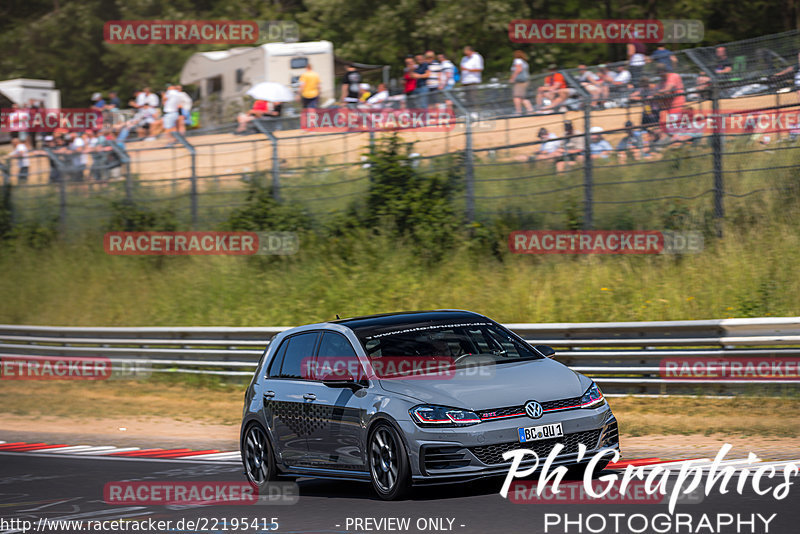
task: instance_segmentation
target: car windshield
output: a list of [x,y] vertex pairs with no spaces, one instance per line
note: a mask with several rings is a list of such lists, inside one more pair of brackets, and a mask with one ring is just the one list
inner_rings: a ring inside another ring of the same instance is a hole
[[359,336],[367,354],[374,363],[376,360],[397,359],[414,361],[423,360],[447,361],[457,367],[479,363],[483,364],[502,363],[542,358],[542,356],[527,344],[497,325],[486,322],[479,323],[406,326],[389,331]]

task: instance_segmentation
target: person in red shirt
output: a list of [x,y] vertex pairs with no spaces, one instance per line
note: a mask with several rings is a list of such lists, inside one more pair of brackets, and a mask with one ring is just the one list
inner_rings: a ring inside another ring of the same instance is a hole
[[246,113],[240,113],[237,118],[238,127],[237,128],[236,133],[241,133],[246,132],[248,123],[257,118],[268,116],[276,117],[280,115],[279,106],[264,100],[256,100],[254,103],[252,108]]
[[418,80],[413,76],[418,65],[412,56],[410,56],[405,59],[404,80],[404,95],[408,98],[417,87]]
[[[544,84],[537,89],[536,106],[541,111],[555,109],[566,100],[569,95],[570,90],[567,86],[566,81],[563,75],[557,71],[557,67],[554,63],[548,66],[550,74],[545,77]],[[550,100],[550,104],[543,106],[545,98]]]
[[664,114],[676,114],[682,111],[686,103],[685,93],[682,79],[678,73],[670,72],[664,64],[657,64],[657,71],[658,75],[661,80],[656,90],[656,95],[660,97],[660,107],[662,111],[662,124],[665,120]]

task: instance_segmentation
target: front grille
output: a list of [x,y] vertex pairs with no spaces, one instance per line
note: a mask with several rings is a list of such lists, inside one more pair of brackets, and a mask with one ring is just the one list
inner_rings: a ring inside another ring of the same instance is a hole
[[470,462],[466,456],[466,452],[464,448],[456,446],[442,446],[440,447],[426,447],[423,452],[423,461],[426,471],[431,470],[451,469],[468,466]]
[[[490,410],[486,410],[478,412],[479,417],[484,420],[489,419],[513,417],[526,416],[525,412],[524,405],[507,407]],[[580,406],[581,397],[570,398],[551,401],[540,402],[545,412],[561,410],[569,408],[574,408]]]
[[594,430],[568,434],[562,437],[524,443],[516,442],[510,442],[484,446],[473,447],[469,450],[482,462],[490,465],[495,464],[510,463],[502,458],[503,453],[517,449],[529,449],[536,453],[542,461],[557,443],[563,443],[565,448],[561,450],[561,455],[578,453],[578,443],[582,443],[590,450],[596,447],[602,430]]

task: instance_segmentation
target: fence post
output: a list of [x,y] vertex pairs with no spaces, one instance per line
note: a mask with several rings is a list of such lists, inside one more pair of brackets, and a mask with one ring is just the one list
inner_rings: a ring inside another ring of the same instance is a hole
[[585,144],[584,155],[584,207],[583,230],[591,230],[593,227],[593,166],[591,150],[591,135],[590,131],[591,127],[591,100],[585,100],[584,111],[584,140]]
[[196,166],[196,150],[186,139],[183,135],[178,132],[173,132],[173,136],[190,152],[191,164],[191,191],[190,196],[191,224],[193,229],[196,229],[198,224],[198,192]]
[[259,119],[252,121],[258,131],[268,137],[272,143],[273,150],[272,159],[272,191],[273,197],[276,201],[280,201],[280,164],[278,146],[278,138],[273,133],[266,129]]
[[[723,175],[722,136],[720,132],[719,127],[715,127],[712,136],[713,168],[714,182],[714,213],[716,220],[716,232],[718,237],[722,237],[722,221],[724,217],[724,180]],[[712,83],[712,116],[719,117],[719,85],[715,78]]]
[[51,162],[58,170],[59,180],[59,233],[63,235],[66,233],[67,225],[67,198],[66,183],[69,178],[69,174],[66,170],[71,170],[57,156],[51,149],[45,147],[44,150]]
[[0,161],[0,172],[3,174],[2,189],[1,195],[8,195],[8,205],[10,212],[10,221],[12,225],[16,223],[16,218],[13,199],[12,196],[13,191],[11,185],[11,169],[12,165],[10,161],[4,162]]
[[473,223],[475,218],[475,208],[474,203],[475,199],[474,186],[474,161],[472,137],[472,117],[470,112],[450,90],[444,89],[446,95],[464,115],[465,119],[465,169],[466,203],[466,217],[469,224]]

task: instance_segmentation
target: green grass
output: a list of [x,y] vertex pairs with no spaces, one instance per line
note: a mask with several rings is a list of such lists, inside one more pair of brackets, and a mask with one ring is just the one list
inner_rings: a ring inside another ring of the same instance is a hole
[[414,248],[383,237],[366,235],[319,240],[307,235],[298,254],[290,257],[147,257],[109,256],[103,252],[101,235],[72,244],[60,243],[39,251],[22,247],[4,249],[0,261],[0,323],[77,325],[292,325],[333,318],[398,310],[434,308],[461,308],[474,310],[507,322],[546,322],[701,319],[740,316],[799,315],[800,278],[796,275],[800,257],[800,227],[782,225],[738,231],[728,228],[725,240],[708,239],[704,253],[682,256],[592,256],[584,257],[503,255],[498,258],[464,244],[446,254],[441,262],[430,266],[419,261]]

